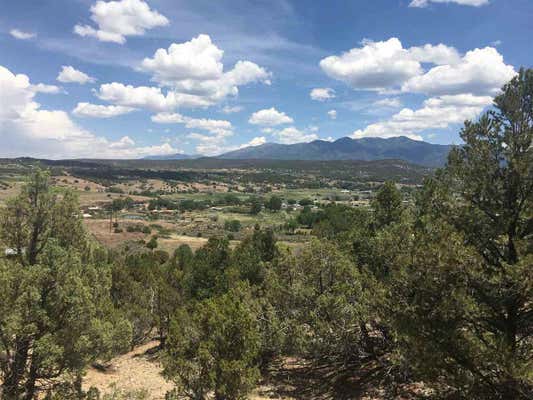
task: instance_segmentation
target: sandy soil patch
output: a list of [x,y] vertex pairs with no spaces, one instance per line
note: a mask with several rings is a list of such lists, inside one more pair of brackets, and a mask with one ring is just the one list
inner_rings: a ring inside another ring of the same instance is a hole
[[[173,383],[166,380],[162,375],[162,367],[156,355],[150,353],[158,354],[152,351],[158,346],[158,341],[151,341],[134,349],[133,351],[114,358],[111,362],[108,370],[104,372],[94,368],[89,369],[84,379],[83,386],[84,390],[88,390],[91,386],[97,388],[101,394],[106,394],[111,393],[116,389],[126,391],[132,391],[143,390],[147,392],[150,400],[161,400],[165,398],[165,393],[174,387]],[[258,387],[248,398],[252,400],[265,400],[269,399],[292,400],[292,397],[281,397],[273,393],[270,386],[263,385]]]
[[85,390],[95,386],[102,394],[112,393],[114,388],[130,391],[141,390],[145,390],[149,393],[150,399],[155,400],[164,399],[165,393],[173,388],[173,384],[166,381],[161,374],[162,368],[157,358],[147,353],[148,350],[152,349],[158,345],[158,341],[152,341],[136,348],[132,351],[123,355],[119,356],[112,360],[111,365],[108,371],[103,372],[94,368],[90,368],[85,377],[83,386]]

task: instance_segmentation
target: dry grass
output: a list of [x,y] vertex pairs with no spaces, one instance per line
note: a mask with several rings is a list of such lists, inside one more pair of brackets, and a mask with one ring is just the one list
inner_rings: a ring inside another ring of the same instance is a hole
[[193,237],[182,235],[174,235],[167,239],[165,238],[159,238],[158,240],[159,248],[166,251],[170,253],[178,247],[183,244],[189,245],[192,250],[196,250],[201,247],[207,243],[208,239],[199,237]]
[[89,190],[95,192],[98,191],[104,191],[105,187],[92,181],[87,180],[80,178],[75,177],[68,175],[62,176],[53,176],[52,181],[54,186],[62,187],[66,187],[80,191],[85,191],[86,186],[91,189]]
[[[146,239],[151,236],[140,232],[128,232],[124,228],[122,233],[114,233],[114,227],[110,231],[109,224],[109,220],[95,219],[84,219],[84,223],[87,228],[95,237],[103,245],[110,248],[114,248],[126,241]],[[119,225],[123,228],[123,223]]]

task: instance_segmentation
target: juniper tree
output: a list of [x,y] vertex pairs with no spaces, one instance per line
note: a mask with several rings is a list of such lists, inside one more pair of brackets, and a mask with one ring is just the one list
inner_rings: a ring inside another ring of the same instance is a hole
[[466,122],[461,134],[464,145],[453,150],[444,171],[426,185],[418,201],[416,238],[410,256],[400,262],[391,296],[397,328],[409,361],[427,377],[443,384],[460,396],[479,398],[532,398],[533,382],[531,374],[533,353],[533,201],[533,70],[521,70],[494,100],[494,109],[486,113],[476,122]]
[[213,393],[216,400],[229,400],[244,399],[254,386],[259,377],[258,356],[261,343],[256,310],[247,288],[241,285],[224,294],[200,301],[192,305],[191,309],[181,308],[171,323],[166,349],[166,354],[163,360],[165,376],[176,383],[176,395],[198,400],[210,398],[208,394]]
[[110,301],[110,269],[105,256],[90,243],[84,233],[75,196],[68,193],[62,196],[55,196],[50,188],[48,174],[39,170],[35,170],[17,198],[7,202],[7,207],[0,212],[0,236],[4,244],[16,250],[15,257],[0,262],[0,377],[3,399],[33,399],[37,392],[47,388],[55,378],[75,381],[80,391],[80,378],[84,368],[91,361],[102,358],[106,359],[120,350],[129,342],[130,326],[114,309]]

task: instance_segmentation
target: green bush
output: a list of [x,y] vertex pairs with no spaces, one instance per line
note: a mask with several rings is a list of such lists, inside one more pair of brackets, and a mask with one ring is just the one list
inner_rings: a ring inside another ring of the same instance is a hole
[[241,228],[241,222],[238,220],[226,220],[224,224],[224,229],[231,232],[239,232]]

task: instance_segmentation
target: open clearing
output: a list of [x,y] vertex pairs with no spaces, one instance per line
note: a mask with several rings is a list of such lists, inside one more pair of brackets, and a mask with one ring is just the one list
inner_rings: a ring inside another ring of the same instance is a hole
[[132,351],[119,356],[112,360],[111,365],[107,371],[103,372],[94,368],[90,368],[85,377],[84,382],[84,390],[94,386],[103,394],[112,393],[115,388],[128,391],[145,390],[150,394],[150,399],[164,399],[165,394],[168,390],[172,389],[173,385],[165,380],[161,374],[161,366],[155,357],[148,355],[147,351],[157,346],[158,342],[152,341],[138,347]]
[[[97,388],[101,394],[110,394],[115,390],[134,391],[138,391],[142,390],[147,392],[150,400],[164,400],[166,392],[172,389],[174,385],[166,380],[162,375],[162,367],[157,358],[155,350],[158,345],[158,341],[151,341],[125,354],[119,356],[113,359],[108,369],[104,372],[95,368],[90,368],[85,376],[83,384],[84,390],[88,390],[91,386]],[[292,400],[292,397],[282,397],[268,394],[273,390],[268,386],[260,386],[249,398],[253,400],[279,399],[288,400]]]

